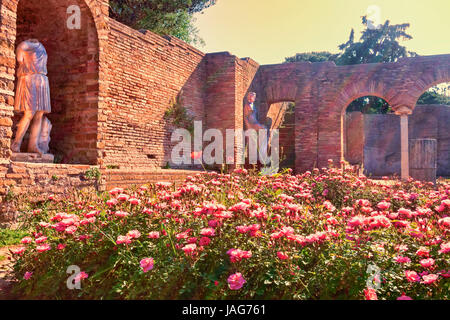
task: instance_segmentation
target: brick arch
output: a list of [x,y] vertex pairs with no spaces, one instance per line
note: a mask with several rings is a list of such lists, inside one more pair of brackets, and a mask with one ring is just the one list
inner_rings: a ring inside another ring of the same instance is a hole
[[438,78],[434,80],[426,85],[417,90],[417,91],[414,95],[415,102],[414,105],[413,103],[414,109],[417,104],[417,102],[423,94],[431,88],[437,85],[444,83],[450,83],[450,73],[449,73],[441,78]]
[[349,95],[348,94],[341,96],[338,100],[338,110],[342,111],[341,112],[341,115],[344,115],[349,105],[355,100],[363,97],[370,96],[374,96],[383,99],[388,103],[391,105],[391,104],[388,97],[387,97],[385,93],[377,91],[372,91],[368,88],[367,87],[364,87],[360,88],[355,88],[353,92]]

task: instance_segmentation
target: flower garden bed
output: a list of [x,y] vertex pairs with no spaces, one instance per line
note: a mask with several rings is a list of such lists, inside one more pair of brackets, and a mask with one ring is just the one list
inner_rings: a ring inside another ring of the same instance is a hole
[[[13,293],[21,298],[76,299],[397,299],[449,299],[449,276],[450,184],[433,185],[412,181],[383,185],[331,167],[295,176],[287,173],[270,176],[259,176],[241,169],[230,174],[204,173],[189,177],[183,185],[175,190],[170,184],[162,183],[125,190],[115,188],[108,193],[75,195],[76,201],[50,199],[24,211],[25,224],[34,230],[22,240],[23,246],[14,250],[16,284]],[[78,266],[80,271],[73,280],[81,288],[69,290],[67,284],[69,266]]]

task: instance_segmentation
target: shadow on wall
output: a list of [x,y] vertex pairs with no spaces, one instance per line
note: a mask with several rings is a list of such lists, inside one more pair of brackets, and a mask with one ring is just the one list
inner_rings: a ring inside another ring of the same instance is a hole
[[[400,161],[400,119],[397,115],[387,114],[382,115],[370,114],[357,117],[355,121],[363,121],[364,143],[364,167],[366,175],[377,177],[393,175],[399,175],[401,166]],[[409,118],[409,139],[437,139],[437,176],[450,177],[450,130],[448,126],[450,122],[450,106],[438,105],[417,105],[413,113]],[[353,127],[359,127],[355,123]]]
[[202,166],[190,164],[175,164],[176,160],[181,160],[182,155],[172,158],[172,150],[181,140],[171,142],[172,136],[176,129],[185,129],[189,132],[191,137],[190,146],[187,140],[185,146],[194,152],[194,131],[193,129],[194,121],[200,121],[204,124],[204,111],[203,100],[206,88],[198,83],[204,83],[204,59],[195,69],[185,83],[176,97],[172,98],[170,105],[161,121],[164,121],[163,159],[157,159],[163,162],[160,167],[164,168],[183,169],[201,169]]

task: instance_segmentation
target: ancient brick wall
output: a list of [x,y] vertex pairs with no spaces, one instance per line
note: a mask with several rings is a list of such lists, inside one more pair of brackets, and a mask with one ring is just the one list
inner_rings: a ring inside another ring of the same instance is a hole
[[261,66],[251,86],[257,91],[259,99],[258,103],[263,113],[268,111],[270,104],[282,101],[295,101],[296,123],[296,170],[300,172],[311,168],[315,166],[320,167],[326,166],[328,158],[338,162],[343,155],[343,125],[342,117],[347,106],[354,100],[363,96],[371,95],[383,98],[396,110],[404,107],[413,110],[419,97],[431,87],[440,83],[450,82],[450,55],[440,55],[401,59],[395,63],[387,63],[344,66],[336,66],[333,62],[315,63],[290,63],[274,65]]
[[106,119],[100,129],[103,137],[104,147],[103,165],[119,165],[123,167],[134,167],[145,166],[154,168],[164,166],[170,156],[170,134],[174,129],[170,121],[164,117],[166,111],[170,108],[178,94],[182,91],[182,101],[188,112],[196,120],[202,121],[204,116],[203,103],[204,66],[202,62],[204,54],[196,49],[173,37],[161,37],[150,32],[141,33],[115,21],[110,20],[110,33],[108,37],[108,92],[104,112]]
[[[400,175],[400,122],[398,116],[391,114],[386,115],[364,115],[364,167],[366,174],[374,176],[379,176]],[[437,139],[437,175],[446,177],[450,176],[450,106],[434,105],[420,105],[415,108],[413,113],[409,118],[409,139]]]
[[[161,37],[149,32],[141,33],[108,18],[108,0],[47,0],[43,1],[21,0],[0,0],[0,158],[9,159],[13,123],[18,119],[13,117],[16,42],[31,36],[41,38],[49,51],[49,73],[54,111],[50,117],[54,123],[51,145],[55,151],[62,150],[62,162],[119,166],[123,168],[138,167],[157,168],[165,166],[169,159],[173,144],[170,139],[174,126],[163,116],[178,95],[194,119],[203,121],[203,128],[238,129],[243,127],[243,103],[245,95],[249,90],[257,92],[256,106],[260,109],[259,120],[263,123],[271,104],[286,101],[295,101],[295,132],[296,168],[298,172],[325,165],[328,159],[340,160],[344,150],[342,143],[344,131],[342,117],[348,104],[359,96],[372,95],[383,98],[395,109],[406,107],[412,110],[421,94],[433,85],[450,81],[450,55],[432,56],[402,59],[397,63],[338,66],[331,62],[317,63],[291,63],[261,66],[249,58],[241,59],[228,53],[206,54],[172,37]],[[63,25],[67,14],[62,10],[70,4],[78,4],[82,10],[82,29],[69,31]],[[242,154],[243,144],[237,140],[235,154]],[[45,23],[40,16],[49,16],[53,23]]]
[[33,201],[39,201],[46,200],[50,195],[54,195],[59,199],[72,197],[75,191],[87,188],[97,188],[97,184],[95,180],[86,179],[85,175],[86,171],[90,169],[89,165],[42,164],[32,163],[10,162],[2,160],[0,163],[0,179],[2,183],[0,186],[0,227],[14,221],[17,217],[17,210],[14,199],[23,195],[27,194],[33,197]]

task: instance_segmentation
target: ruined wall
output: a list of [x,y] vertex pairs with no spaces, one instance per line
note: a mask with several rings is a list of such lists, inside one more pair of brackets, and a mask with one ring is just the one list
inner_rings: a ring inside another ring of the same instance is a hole
[[44,164],[0,161],[0,179],[2,183],[0,186],[0,228],[6,226],[17,218],[17,209],[15,200],[26,194],[33,197],[33,201],[40,201],[48,199],[49,195],[54,195],[59,199],[68,198],[74,195],[75,190],[81,190],[87,188],[96,188],[96,184],[95,180],[86,179],[85,172],[91,167],[87,165]]
[[[169,182],[178,185],[185,181],[187,176],[196,174],[196,171],[174,170],[137,170],[101,169],[97,166],[84,165],[54,164],[11,162],[7,160],[0,160],[0,228],[8,226],[16,220],[18,212],[17,201],[24,198],[37,202],[46,200],[51,196],[58,201],[64,199],[74,199],[77,191],[95,192],[109,190],[115,187],[124,187],[139,186],[150,183]],[[88,171],[97,170],[100,174],[99,179],[87,176]]]
[[[366,174],[376,176],[387,176],[400,173],[400,121],[398,116],[389,114],[387,115],[364,115],[364,135],[365,139],[364,154],[364,167]],[[413,113],[409,118],[409,139],[437,139],[437,175],[446,177],[450,176],[450,106],[434,105],[420,105],[415,108]]]
[[399,176],[401,168],[400,137],[400,117],[394,114],[364,114],[364,138],[365,142],[364,149],[364,173],[369,176],[375,176],[379,177],[395,175]]
[[252,85],[258,93],[259,102],[263,115],[267,112],[271,104],[283,101],[295,101],[296,123],[295,143],[296,147],[296,171],[301,172],[316,167],[325,167],[329,158],[337,162],[343,157],[341,139],[344,131],[341,126],[346,107],[354,100],[360,97],[371,95],[383,98],[396,110],[404,107],[413,110],[419,97],[431,87],[440,83],[450,82],[450,55],[436,55],[401,59],[395,63],[382,63],[342,66],[336,66],[333,62],[313,63],[304,62],[273,65],[265,65],[260,67]]
[[204,106],[203,102],[205,75],[205,67],[203,62],[204,54],[196,49],[173,37],[161,37],[151,32],[141,33],[111,19],[108,40],[108,90],[104,112],[105,120],[100,126],[104,144],[103,155],[103,165],[117,165],[121,167],[163,167],[169,159],[171,148],[170,135],[174,128],[164,116],[166,111],[170,108],[181,91],[182,102],[189,114],[197,120],[203,121],[204,115]]

